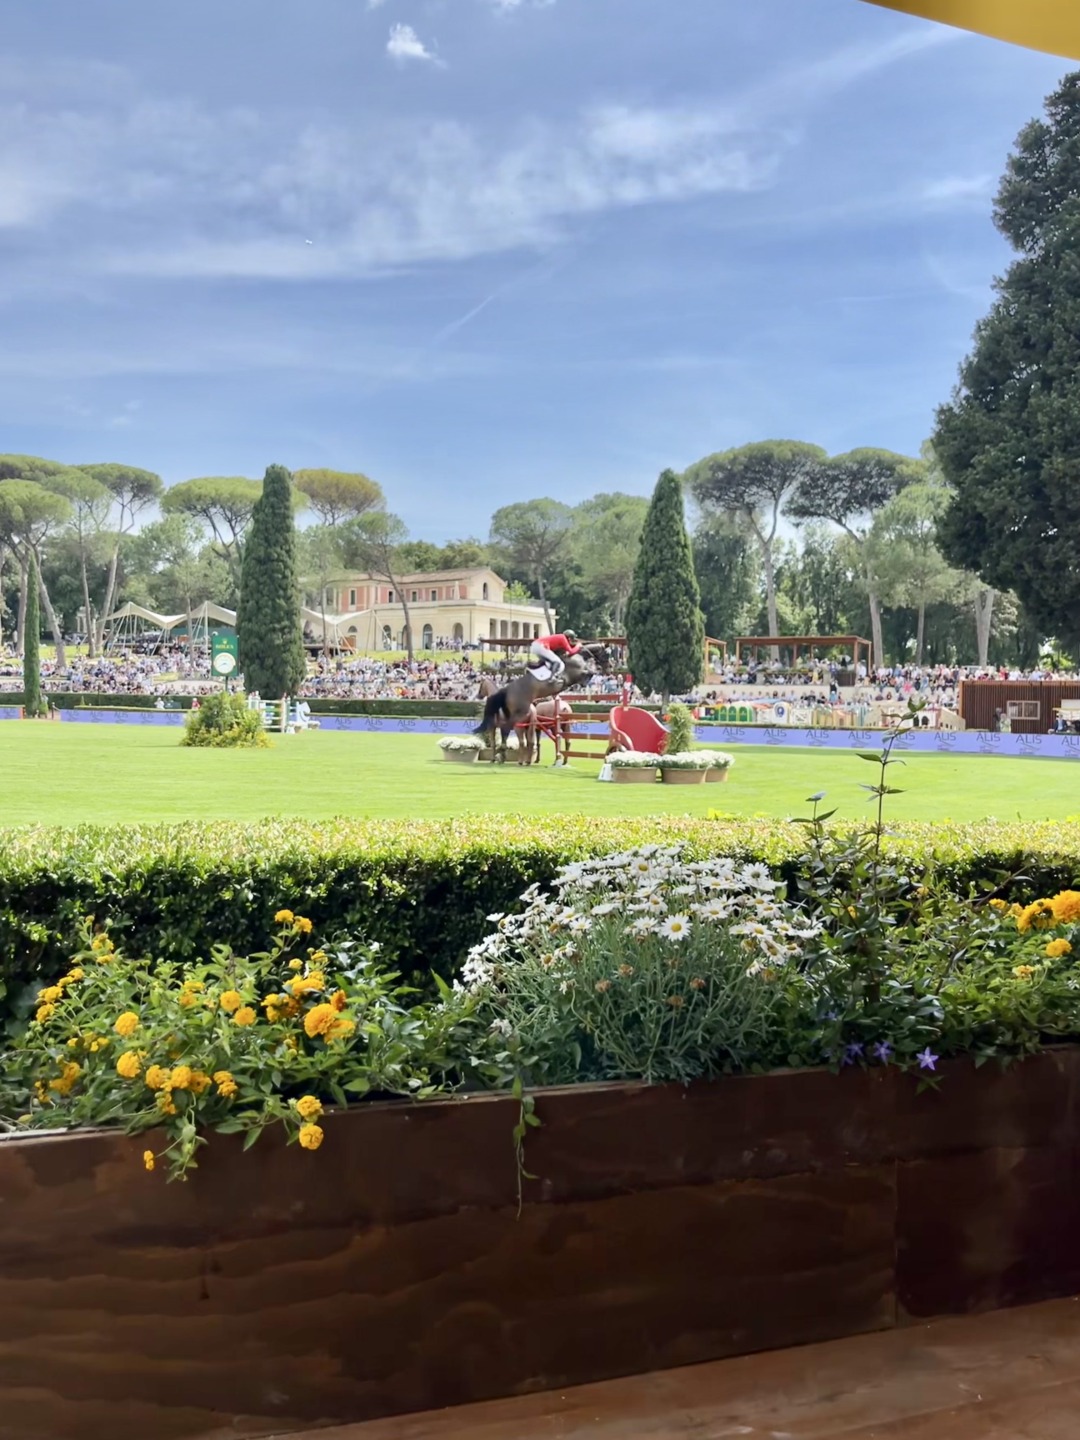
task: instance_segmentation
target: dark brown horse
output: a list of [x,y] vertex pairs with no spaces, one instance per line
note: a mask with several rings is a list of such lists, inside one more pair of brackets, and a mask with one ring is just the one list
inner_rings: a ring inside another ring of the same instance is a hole
[[603,647],[583,647],[580,653],[568,657],[563,672],[555,679],[542,679],[532,670],[528,670],[488,697],[482,721],[473,733],[490,740],[491,748],[495,749],[495,731],[502,735],[501,757],[505,762],[507,738],[510,732],[519,727],[524,728],[531,761],[533,747],[536,703],[562,695],[564,691],[587,682],[595,671],[593,667],[601,668],[607,659]]

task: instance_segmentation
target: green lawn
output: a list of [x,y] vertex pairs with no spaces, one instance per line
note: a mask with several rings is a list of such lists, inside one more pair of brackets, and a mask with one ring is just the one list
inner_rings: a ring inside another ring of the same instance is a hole
[[[0,824],[160,821],[231,818],[248,822],[270,816],[324,818],[332,816],[446,818],[478,813],[606,815],[700,814],[715,808],[734,815],[788,816],[805,812],[804,797],[821,789],[847,818],[866,814],[865,794],[857,788],[876,774],[869,765],[846,753],[785,753],[770,749],[737,748],[737,765],[727,785],[700,787],[628,787],[596,783],[597,764],[578,761],[568,770],[452,765],[442,760],[435,737],[330,732],[278,738],[269,751],[190,750],[180,747],[178,728],[4,721],[0,728]],[[1063,819],[1080,814],[1080,766],[1077,762],[917,755],[891,774],[906,793],[889,801],[889,814],[896,820]]]

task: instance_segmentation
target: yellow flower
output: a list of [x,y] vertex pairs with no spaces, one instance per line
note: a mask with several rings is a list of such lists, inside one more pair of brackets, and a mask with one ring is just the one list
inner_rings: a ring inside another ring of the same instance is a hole
[[292,972],[300,971],[303,967],[303,962],[298,958],[293,958],[288,963],[288,967]]
[[1008,907],[1007,903],[1004,899],[998,898],[990,900],[989,904],[991,908],[999,912],[1007,911]]
[[113,943],[106,933],[99,933],[94,935],[91,941],[91,949],[96,952],[109,951],[113,949]]
[[348,1003],[348,998],[345,991],[338,989],[331,997],[330,1002],[334,1009],[339,1012],[345,1009]]
[[296,916],[294,922],[296,930],[302,934],[310,934],[313,928],[313,923],[310,919],[300,916]]
[[854,919],[857,914],[856,907],[849,905],[847,908],[847,912],[850,917]]
[[245,1027],[255,1024],[257,1020],[257,1014],[253,1007],[249,1006],[243,1006],[234,1014],[232,1023],[238,1026]]
[[142,1072],[142,1064],[139,1055],[133,1051],[127,1051],[120,1056],[116,1064],[117,1073],[122,1079],[135,1080]]
[[196,1095],[202,1095],[211,1085],[211,1077],[204,1072],[193,1070],[188,1088]]
[[170,1092],[165,1090],[158,1094],[156,1102],[157,1107],[164,1115],[174,1116],[178,1113],[176,1104],[172,1101]]
[[288,983],[287,987],[295,998],[307,993],[319,992],[325,988],[325,978],[321,973],[315,972],[305,977],[298,977]]
[[1045,948],[1045,954],[1051,958],[1058,958],[1072,953],[1072,946],[1069,941],[1062,938],[1048,943]]
[[327,1042],[350,1035],[355,1028],[354,1022],[341,1017],[330,1003],[323,1003],[312,1008],[305,1017],[304,1030],[311,1039],[321,1035]]
[[143,1154],[143,1163],[146,1170],[152,1172],[155,1168],[155,1157],[154,1152],[150,1150],[146,1150]]
[[88,1048],[91,1053],[96,1053],[105,1048],[111,1043],[110,1038],[95,1036],[89,1039]]
[[1052,928],[1056,922],[1053,910],[1053,904],[1050,900],[1040,899],[1022,909],[1017,918],[1017,928],[1020,933],[1026,933],[1033,928],[1038,929]]
[[232,1013],[240,1009],[243,1004],[243,998],[240,993],[235,990],[228,990],[223,992],[220,998],[221,1008],[228,1013]]
[[190,1088],[193,1075],[192,1068],[184,1063],[173,1068],[170,1074],[168,1084],[170,1089],[186,1090]]
[[327,957],[323,950],[320,949],[309,952],[310,964],[317,966],[325,962]]
[[68,1094],[82,1072],[81,1067],[76,1061],[63,1062],[60,1078],[49,1081],[49,1089],[60,1095]]
[[147,1087],[153,1090],[161,1090],[169,1085],[171,1071],[159,1065],[151,1065],[146,1071],[144,1079]]
[[323,1142],[325,1132],[316,1124],[305,1124],[300,1128],[298,1139],[302,1148],[312,1151],[317,1150]]
[[1069,923],[1080,921],[1080,892],[1069,890],[1058,893],[1050,902],[1055,919],[1060,923]]
[[46,1104],[51,1103],[51,1098],[48,1091],[48,1088],[44,1081],[39,1080],[34,1083],[34,1089],[35,1095],[39,1103]]
[[178,998],[178,1002],[181,1007],[189,1008],[195,1004],[198,997],[194,991],[187,989],[182,989],[179,994]]
[[293,923],[294,919],[294,915],[292,911],[288,909],[281,909],[274,915],[274,923],[279,924],[288,925]]
[[1029,965],[1019,965],[1013,968],[1013,973],[1016,978],[1023,980],[1027,980],[1033,977],[1036,973],[1036,967]]
[[63,977],[60,983],[61,985],[75,983],[82,980],[85,974],[84,970],[80,967],[74,967],[67,975]]
[[38,994],[37,998],[38,1002],[53,1003],[61,999],[63,995],[63,991],[60,985],[54,985],[41,990]]
[[51,1019],[55,1012],[55,1006],[52,1004],[43,1004],[37,1010],[35,1014],[35,1021],[40,1024],[45,1024]]
[[113,1027],[116,1033],[124,1037],[131,1036],[140,1025],[139,1016],[133,1012],[125,1012],[118,1017]]
[[296,1102],[297,1113],[306,1121],[312,1121],[317,1119],[323,1114],[323,1107],[321,1103],[315,1096],[305,1095]]

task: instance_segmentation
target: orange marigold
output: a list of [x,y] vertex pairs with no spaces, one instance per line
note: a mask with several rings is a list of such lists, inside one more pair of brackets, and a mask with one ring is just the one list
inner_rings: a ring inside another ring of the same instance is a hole
[[305,1017],[304,1028],[307,1035],[311,1038],[321,1037],[328,1042],[346,1037],[355,1030],[354,1022],[340,1016],[331,1003],[323,1003],[312,1008]]
[[304,1124],[300,1129],[298,1137],[301,1147],[311,1151],[317,1150],[323,1142],[325,1132],[316,1124]]
[[1057,893],[1050,902],[1055,919],[1060,923],[1072,923],[1080,921],[1080,891],[1068,890]]
[[250,1026],[256,1023],[257,1018],[257,1014],[253,1007],[249,1006],[243,1006],[232,1016],[232,1023],[238,1026],[243,1027]]
[[243,998],[239,992],[230,989],[222,993],[220,1001],[221,1008],[230,1014],[235,1012],[240,1009],[243,1004]]
[[140,1021],[137,1014],[129,1011],[120,1015],[114,1024],[114,1031],[123,1037],[131,1036],[139,1027]]
[[145,1073],[144,1079],[147,1087],[153,1090],[161,1090],[169,1085],[171,1070],[155,1064],[150,1066]]

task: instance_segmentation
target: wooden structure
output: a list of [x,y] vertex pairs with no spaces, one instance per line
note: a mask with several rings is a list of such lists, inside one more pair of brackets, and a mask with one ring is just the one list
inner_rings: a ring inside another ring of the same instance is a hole
[[842,647],[851,653],[851,668],[857,670],[861,653],[865,652],[865,659],[869,668],[872,652],[872,643],[864,638],[852,635],[838,636],[796,636],[740,637],[734,641],[736,664],[741,660],[744,647],[752,652],[762,649],[778,650],[785,649],[792,651],[792,662],[797,664],[799,648],[809,648],[813,659],[813,651],[819,649],[833,649]]
[[995,730],[995,713],[999,711],[1008,719],[1012,733],[1047,734],[1053,727],[1056,714],[1065,701],[1080,701],[1080,681],[1014,681],[990,679],[961,681],[957,707],[967,730]]
[[6,1440],[93,1440],[119,1435],[158,1440],[279,1434],[652,1371],[1074,1294],[1080,1289],[1080,1188],[1075,1119],[1080,1098],[1080,1047],[1057,1047],[1008,1067],[944,1061],[938,1090],[893,1067],[733,1076],[689,1086],[583,1085],[536,1093],[540,1128],[529,1132],[522,1206],[511,1138],[521,1107],[512,1096],[370,1104],[325,1117],[325,1146],[314,1156],[270,1133],[245,1154],[239,1137],[212,1136],[187,1184],[143,1171],[144,1138],[110,1130],[0,1137],[0,1437]]

